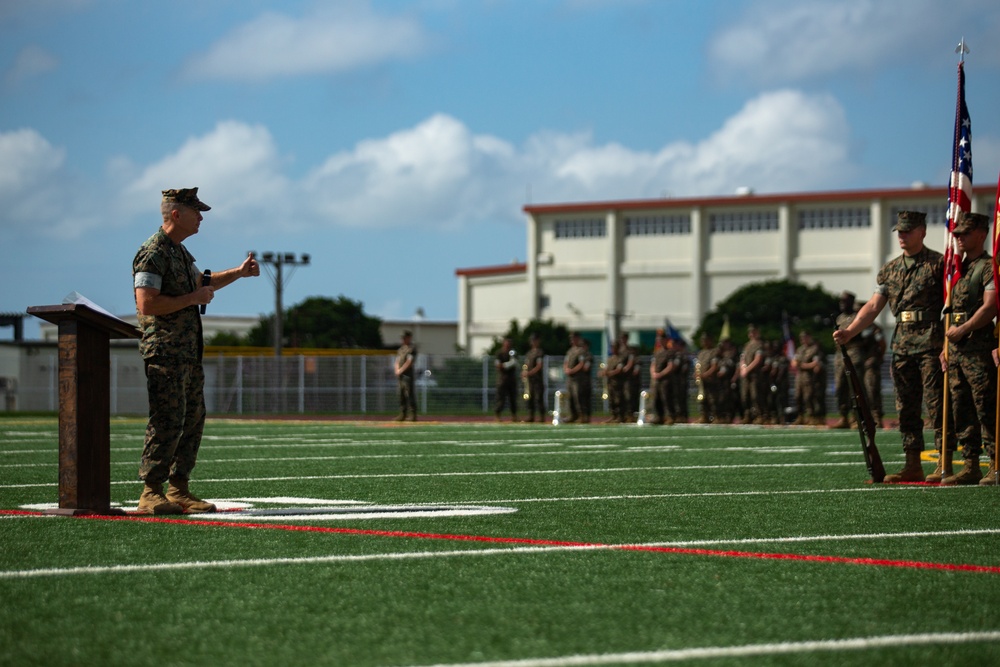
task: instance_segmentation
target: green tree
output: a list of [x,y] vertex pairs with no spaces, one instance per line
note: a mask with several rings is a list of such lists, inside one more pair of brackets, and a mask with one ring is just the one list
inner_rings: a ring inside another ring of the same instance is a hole
[[206,341],[206,345],[215,346],[244,346],[248,345],[248,338],[235,332],[231,332],[220,331],[213,335]]
[[803,329],[809,331],[827,353],[833,352],[831,335],[838,307],[838,297],[825,291],[820,285],[809,287],[801,283],[785,280],[776,280],[746,284],[717,305],[716,309],[706,314],[693,336],[696,342],[704,331],[718,339],[724,323],[728,316],[732,340],[741,347],[747,340],[747,326],[754,323],[760,331],[763,339],[770,340],[783,340],[783,321],[786,317],[792,335],[797,338],[798,332]]
[[530,336],[536,333],[540,336],[542,349],[547,354],[551,355],[564,353],[569,345],[569,331],[563,324],[554,324],[552,320],[531,320],[522,330],[517,320],[513,319],[507,332],[502,337],[494,337],[492,345],[487,352],[491,357],[499,351],[504,337],[511,337],[514,349],[521,355],[526,354],[530,347]]
[[[290,347],[380,349],[384,347],[380,330],[382,319],[364,314],[362,303],[341,295],[336,300],[325,297],[311,297],[285,311],[282,323],[284,343]],[[261,317],[260,323],[249,332],[247,336],[250,345],[273,346],[274,315]]]

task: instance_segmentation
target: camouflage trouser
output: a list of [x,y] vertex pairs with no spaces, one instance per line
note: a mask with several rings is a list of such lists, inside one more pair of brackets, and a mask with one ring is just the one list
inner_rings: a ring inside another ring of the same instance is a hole
[[613,377],[607,380],[608,407],[611,416],[615,418],[624,418],[626,410],[626,400],[624,383],[618,378]]
[[591,414],[590,403],[590,391],[587,382],[589,378],[576,379],[576,375],[568,379],[567,385],[569,412],[571,419],[589,418]]
[[206,412],[204,397],[204,372],[200,362],[182,362],[151,359],[146,361],[146,372],[149,401],[149,417],[139,469],[139,479],[151,484],[162,484],[170,477],[189,479],[196,462],[204,427]]
[[997,373],[989,350],[977,353],[965,353],[949,352],[948,376],[950,392],[950,410],[954,425],[955,442],[963,449],[964,458],[980,457],[985,440],[988,451],[992,452],[992,446],[995,440]]
[[545,395],[544,382],[540,377],[534,376],[530,376],[528,380],[528,397],[526,401],[527,410],[529,417],[533,417],[536,411],[540,417],[545,417],[546,413],[545,402]]
[[803,417],[807,416],[812,417],[817,416],[815,413],[813,374],[806,371],[799,371],[795,379],[795,398],[798,414]]
[[626,398],[628,402],[627,409],[630,416],[638,413],[641,394],[642,390],[641,385],[641,379],[638,375],[634,375],[626,381]]
[[[835,394],[838,410],[841,416],[846,417],[851,414],[853,403],[853,389],[846,376],[846,370],[842,355],[838,352],[834,357],[835,389]],[[847,352],[856,372],[859,376],[859,380],[863,378],[865,359],[864,349],[857,346],[847,346]]]
[[765,403],[766,397],[765,393],[769,388],[763,375],[758,371],[742,378],[740,384],[740,395],[744,413],[744,419],[749,422],[765,416],[767,408]]
[[703,397],[700,406],[700,415],[707,421],[718,421],[720,414],[719,404],[721,391],[720,384],[716,381],[702,380],[702,393]]
[[496,395],[494,407],[494,414],[499,417],[509,402],[511,415],[516,418],[517,412],[517,398],[516,394],[517,386],[515,379],[503,379],[496,385]]
[[398,390],[401,415],[406,416],[408,409],[415,418],[417,411],[414,384],[414,377],[406,374],[398,376]]
[[891,364],[891,373],[896,395],[895,405],[899,415],[899,425],[904,451],[922,451],[925,447],[923,432],[924,424],[920,414],[923,403],[927,405],[927,413],[933,427],[936,447],[940,446],[942,431],[942,413],[941,404],[943,388],[943,375],[937,350],[911,355],[894,355]]
[[862,374],[867,398],[873,415],[876,420],[881,420],[884,416],[884,410],[882,396],[882,385],[881,364],[879,359],[870,357],[865,362],[864,370],[858,369]]
[[669,381],[669,375],[658,380],[654,386],[654,401],[655,411],[661,423],[668,418],[673,419],[677,416],[674,412],[673,385]]

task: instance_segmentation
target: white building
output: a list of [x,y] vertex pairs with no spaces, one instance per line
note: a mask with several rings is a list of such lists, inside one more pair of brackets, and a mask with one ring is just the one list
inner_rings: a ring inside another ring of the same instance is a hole
[[[501,266],[458,269],[458,342],[469,354],[478,355],[509,328],[511,318],[525,324],[532,319],[551,320],[579,331],[599,345],[605,331],[619,329],[640,334],[642,340],[651,342],[653,333],[667,319],[684,334],[691,334],[705,314],[740,287],[751,282],[785,279],[821,286],[833,295],[847,289],[865,301],[874,290],[876,273],[886,261],[900,252],[892,230],[899,210],[918,210],[928,213],[927,246],[943,251],[947,198],[947,189],[916,184],[912,188],[758,195],[747,191],[736,196],[530,205],[523,207],[527,217],[527,262]],[[976,187],[971,210],[991,214],[995,205],[993,187]],[[887,310],[878,322],[888,331],[895,323]]]

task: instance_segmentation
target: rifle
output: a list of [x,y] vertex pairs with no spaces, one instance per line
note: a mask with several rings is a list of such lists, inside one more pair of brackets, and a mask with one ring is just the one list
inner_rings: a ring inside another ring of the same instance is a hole
[[840,350],[844,364],[845,375],[849,381],[852,389],[854,409],[863,453],[867,469],[870,475],[872,483],[882,483],[886,475],[883,463],[875,441],[876,424],[869,406],[863,384],[848,354],[845,346],[839,345]]

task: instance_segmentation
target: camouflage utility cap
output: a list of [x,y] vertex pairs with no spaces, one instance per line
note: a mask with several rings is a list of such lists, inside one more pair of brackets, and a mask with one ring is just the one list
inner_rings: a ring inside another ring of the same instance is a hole
[[926,213],[915,211],[899,211],[897,218],[897,222],[891,231],[911,231],[916,228],[921,226],[926,227]]
[[193,188],[162,190],[163,201],[171,201],[186,205],[201,211],[208,211],[212,208],[198,199],[198,187]]
[[989,217],[983,214],[977,213],[963,212],[959,217],[955,224],[953,231],[954,234],[960,234],[972,231],[976,229],[988,230],[989,226]]

